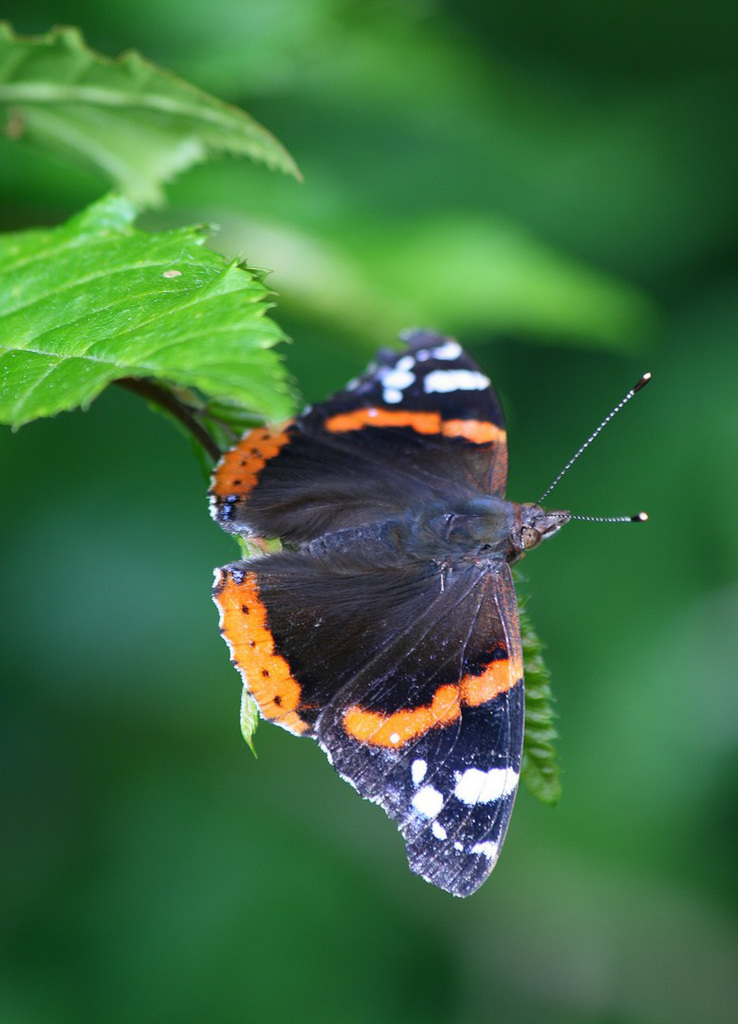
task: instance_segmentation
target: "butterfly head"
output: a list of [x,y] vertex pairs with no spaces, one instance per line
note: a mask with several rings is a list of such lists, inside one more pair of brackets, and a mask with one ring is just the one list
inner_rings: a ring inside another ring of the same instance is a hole
[[570,519],[571,515],[569,511],[561,510],[548,512],[535,503],[519,505],[519,517],[515,517],[513,545],[518,557],[558,532]]

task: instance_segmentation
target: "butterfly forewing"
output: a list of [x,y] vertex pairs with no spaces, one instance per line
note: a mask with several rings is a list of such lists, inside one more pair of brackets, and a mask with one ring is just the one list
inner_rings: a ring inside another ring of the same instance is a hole
[[[223,457],[215,472],[211,493],[213,515],[225,529],[299,543],[341,529],[387,519],[425,501],[444,499],[450,495],[503,494],[507,469],[506,435],[500,404],[488,380],[456,341],[426,332],[413,333],[408,351],[380,353],[376,364],[346,390],[309,409],[296,420],[276,428],[256,428]],[[468,385],[467,390],[457,390],[460,383]]]

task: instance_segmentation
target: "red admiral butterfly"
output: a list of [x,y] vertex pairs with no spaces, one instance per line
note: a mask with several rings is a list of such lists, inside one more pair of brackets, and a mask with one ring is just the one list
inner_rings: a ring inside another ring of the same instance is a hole
[[406,351],[382,351],[364,374],[341,392],[279,428],[255,428],[219,462],[211,487],[212,515],[227,531],[283,540],[284,550],[218,569],[214,597],[220,610],[222,635],[263,717],[295,734],[315,738],[341,776],[396,821],[405,841],[411,870],[458,897],[470,895],[486,880],[497,860],[509,822],[519,778],[523,740],[524,694],[520,628],[510,565],[566,524],[571,513],[505,501],[507,446],[503,412],[490,381],[456,341],[424,330],[405,334]]

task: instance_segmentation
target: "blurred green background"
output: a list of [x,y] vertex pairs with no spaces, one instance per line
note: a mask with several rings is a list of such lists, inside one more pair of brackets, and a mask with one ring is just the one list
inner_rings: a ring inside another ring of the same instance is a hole
[[[655,380],[558,488],[555,502],[583,514],[651,513],[646,527],[574,525],[524,563],[526,604],[545,643],[557,693],[564,796],[554,811],[521,792],[502,860],[483,890],[463,903],[410,876],[394,826],[335,776],[315,745],[260,727],[255,761],[239,737],[237,679],[218,634],[209,594],[212,568],[235,557],[235,546],[208,518],[201,471],[186,442],[133,395],[111,390],[89,409],[0,434],[3,603],[0,1021],[15,1024],[58,1022],[507,1022],[651,1024],[734,1021],[738,996],[735,859],[738,834],[737,591],[738,319],[738,9],[713,0],[532,3],[412,0],[212,0],[207,4],[25,0],[4,11],[19,32],[43,32],[56,22],[81,26],[91,44],[112,56],[129,46],[251,112],[286,143],[305,173],[304,185],[227,159],[193,169],[170,187],[170,206],[143,219],[152,228],[197,221],[218,222],[217,249],[274,269],[278,319],[294,339],[287,358],[303,395],[315,400],[342,384],[403,327],[419,322],[458,334],[492,375],[505,402],[511,437],[511,498],[534,501],[578,444],[645,369]],[[2,227],[57,223],[105,191],[104,182],[52,158],[1,143]]]

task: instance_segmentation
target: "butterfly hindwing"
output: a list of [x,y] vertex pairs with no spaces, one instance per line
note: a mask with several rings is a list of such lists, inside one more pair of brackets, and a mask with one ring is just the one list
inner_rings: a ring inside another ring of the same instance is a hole
[[348,555],[340,570],[303,554],[286,552],[223,568],[215,594],[235,662],[264,717],[299,735],[314,735],[339,773],[367,798],[381,804],[405,835],[412,870],[460,896],[474,890],[493,868],[509,820],[519,772],[523,722],[522,669],[517,621],[507,618],[511,580],[505,562],[480,573],[473,567],[442,571],[425,563],[378,566],[372,572],[357,553],[354,571]]
[[[523,740],[524,700],[521,646],[510,569],[505,565],[481,575],[469,571],[447,585],[433,611],[420,626],[429,626],[428,643],[437,647],[435,660],[420,646],[402,656],[422,631],[414,628],[389,649],[386,663],[397,666],[389,676],[372,670],[373,683],[364,681],[337,694],[315,724],[319,740],[335,768],[363,796],[381,805],[402,831],[411,869],[432,883],[458,896],[467,896],[479,887],[494,867],[506,833],[518,785]],[[439,644],[439,631],[450,637],[449,645]],[[514,617],[508,617],[512,595]]]

